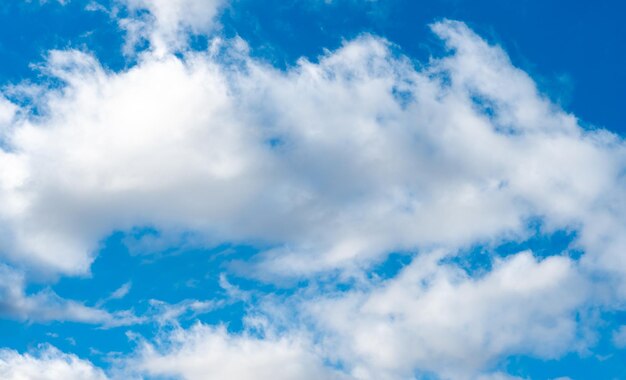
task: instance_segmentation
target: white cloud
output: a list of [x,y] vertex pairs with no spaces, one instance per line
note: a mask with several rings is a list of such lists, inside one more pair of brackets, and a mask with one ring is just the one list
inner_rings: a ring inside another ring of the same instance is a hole
[[44,346],[34,353],[19,354],[18,352],[10,350],[0,350],[0,378],[7,380],[56,380],[60,379],[69,380],[106,380],[107,378],[103,372],[88,361],[80,359],[74,355],[65,354],[52,347]]
[[0,98],[0,127],[2,128],[3,132],[12,121],[15,116],[15,112],[17,111],[17,107],[4,98]]
[[396,277],[382,281],[374,279],[360,284],[354,289],[330,294],[308,289],[291,297],[267,296],[257,306],[249,305],[243,333],[228,333],[225,328],[198,324],[187,330],[178,327],[158,337],[155,344],[143,341],[135,355],[126,362],[126,373],[175,376],[188,380],[207,378],[236,378],[241,379],[265,377],[292,379],[320,378],[371,379],[400,379],[419,378],[424,374],[435,374],[443,379],[515,379],[501,372],[491,372],[506,355],[527,355],[544,358],[554,358],[587,345],[577,323],[577,313],[590,296],[588,283],[571,259],[557,256],[538,260],[528,251],[495,261],[493,270],[475,279],[456,266],[440,261],[451,256],[436,252],[419,256]]
[[307,379],[339,379],[341,375],[325,367],[321,359],[306,345],[306,341],[295,337],[275,337],[267,336],[261,339],[247,334],[239,335],[228,334],[223,327],[214,328],[199,324],[187,330],[176,330],[167,337],[165,352],[158,351],[163,347],[157,347],[147,344],[143,346],[133,367],[140,372],[151,375],[179,376],[187,380],[218,379],[274,379],[278,380]]
[[223,307],[225,303],[223,300],[187,300],[181,301],[175,304],[169,304],[160,300],[150,299],[149,303],[151,307],[150,313],[152,321],[153,321],[160,325],[177,325],[183,316],[189,319],[195,318],[199,315],[207,313]]
[[[574,119],[539,95],[530,77],[512,66],[501,49],[489,46],[460,23],[444,22],[433,27],[456,51],[417,72],[406,59],[392,55],[383,40],[365,36],[324,57],[316,64],[305,61],[284,73],[247,58],[239,43],[220,47],[216,40],[212,52],[157,58],[148,56],[129,71],[106,73],[94,58],[78,52],[52,52],[46,70],[67,82],[65,89],[43,91],[41,107],[49,111],[43,118],[15,120],[9,130],[9,149],[0,152],[0,196],[4,238],[0,243],[7,257],[67,273],[86,272],[101,239],[114,230],[146,226],[169,232],[191,231],[207,244],[231,240],[262,242],[274,246],[260,266],[267,271],[296,275],[340,267],[358,267],[398,249],[409,250],[439,246],[451,249],[477,243],[525,237],[528,217],[544,218],[547,229],[577,228],[592,257],[600,257],[606,249],[592,243],[594,227],[603,223],[621,231],[623,207],[620,171],[625,164],[623,142],[606,131],[583,131]],[[222,63],[224,53],[232,57]]]
[[530,355],[545,358],[555,358],[586,342],[578,342],[576,312],[588,298],[588,286],[572,261],[563,257],[553,257],[538,261],[528,252],[522,252],[495,263],[493,270],[479,278],[471,278],[463,271],[449,264],[438,264],[439,255],[423,255],[405,268],[400,275],[387,281],[332,296],[321,296],[304,303],[305,313],[310,315],[318,331],[325,336],[324,344],[330,357],[347,364],[356,379],[394,379],[411,378],[416,369],[436,373],[445,378],[458,379],[474,379],[506,355]]
[[[131,17],[121,20],[120,24],[127,32],[127,49],[132,50],[141,40],[146,39],[150,44],[153,53],[159,56],[185,47],[189,33],[198,34],[206,34],[214,31],[217,25],[216,17],[221,9],[226,5],[226,0],[119,0],[131,13]],[[140,11],[149,11],[141,17]]]
[[626,348],[626,326],[622,326],[616,330],[613,334],[613,342],[616,347],[621,348]]
[[137,323],[141,320],[128,312],[122,312],[112,313],[96,307],[90,307],[76,301],[64,299],[48,288],[31,295],[25,294],[25,279],[22,274],[0,263],[0,316],[15,319],[32,322],[66,321],[87,323],[110,327]]
[[126,282],[112,293],[109,297],[109,299],[120,299],[125,297],[130,291],[132,286],[132,282]]

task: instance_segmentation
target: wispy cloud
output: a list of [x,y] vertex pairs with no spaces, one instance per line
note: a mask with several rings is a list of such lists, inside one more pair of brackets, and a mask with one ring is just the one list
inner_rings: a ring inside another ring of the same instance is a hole
[[81,302],[62,298],[49,288],[44,289],[33,294],[26,294],[25,289],[26,284],[24,275],[5,265],[0,265],[0,316],[31,322],[45,322],[58,321],[77,322],[98,325],[105,328],[139,323],[141,320],[128,311],[111,313],[101,308],[88,306]]

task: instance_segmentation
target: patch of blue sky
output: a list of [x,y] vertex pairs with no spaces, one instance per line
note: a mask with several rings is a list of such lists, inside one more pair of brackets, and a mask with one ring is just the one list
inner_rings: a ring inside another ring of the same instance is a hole
[[478,244],[462,250],[457,254],[445,257],[441,262],[445,264],[452,264],[462,269],[469,275],[474,277],[491,272],[495,259],[504,258],[525,251],[531,251],[535,257],[542,259],[551,256],[558,256],[563,255],[577,259],[584,253],[576,247],[577,231],[568,229],[548,230],[540,219],[533,219],[528,224],[528,234],[516,239],[512,238],[498,239],[494,242]]
[[[3,348],[10,348],[23,352],[32,351],[45,344],[49,344],[66,352],[71,352],[80,357],[87,358],[95,364],[107,368],[111,365],[109,358],[117,353],[130,353],[135,346],[129,339],[126,332],[132,329],[121,327],[110,329],[101,329],[88,324],[68,322],[26,323],[14,320],[2,319],[0,323],[0,334]],[[132,330],[149,337],[154,334],[152,327],[140,326],[133,326]]]
[[373,267],[370,271],[370,278],[379,279],[383,280],[392,278],[402,271],[405,266],[409,265],[417,253],[411,252],[395,252],[386,256],[385,260],[373,266]]
[[72,48],[91,52],[96,55],[103,65],[111,70],[118,71],[127,66],[127,60],[121,53],[124,37],[124,33],[107,13],[100,11],[86,11],[87,1],[71,1],[63,5],[56,1],[47,1],[42,4],[38,1],[7,1],[0,4],[0,81],[1,85],[16,84],[23,80],[37,82],[41,75],[35,66],[42,61],[49,50]]
[[626,379],[626,350],[615,348],[612,339],[613,330],[609,327],[620,320],[624,321],[624,317],[606,321],[606,328],[595,331],[599,335],[598,342],[594,347],[592,351],[579,353],[575,352],[568,354],[561,358],[549,360],[534,358],[530,356],[510,356],[505,359],[505,363],[501,367],[512,375],[530,379],[554,379],[558,378],[585,379]]
[[[160,323],[152,318],[164,311],[158,307],[170,306],[187,301],[198,301],[216,304],[198,312],[186,311],[175,322],[183,328],[199,321],[213,325],[225,325],[230,332],[240,332],[243,328],[242,318],[246,315],[245,304],[239,300],[229,297],[220,280],[220,275],[227,270],[226,264],[234,259],[245,260],[258,251],[250,246],[234,246],[226,244],[210,249],[188,249],[183,252],[178,249],[168,249],[158,252],[131,252],[124,243],[127,234],[118,232],[105,240],[88,277],[62,277],[51,288],[62,297],[84,301],[87,306],[98,306],[111,311],[130,310],[139,317],[149,317],[145,322],[128,326],[106,328],[96,325],[70,322],[28,323],[12,320],[0,320],[0,334],[3,346],[20,350],[33,348],[42,343],[49,343],[60,349],[88,358],[98,365],[108,366],[107,360],[112,353],[131,353],[134,345],[127,335],[129,331],[146,338],[153,338],[168,321]],[[129,284],[128,292],[115,299],[110,295],[125,284]],[[233,278],[233,284],[259,290],[250,279],[238,282]],[[137,238],[144,234],[152,235],[156,232],[151,229],[133,231],[133,235]],[[31,284],[27,290],[30,295],[41,290],[42,286]],[[167,304],[163,305],[153,301],[160,301]]]

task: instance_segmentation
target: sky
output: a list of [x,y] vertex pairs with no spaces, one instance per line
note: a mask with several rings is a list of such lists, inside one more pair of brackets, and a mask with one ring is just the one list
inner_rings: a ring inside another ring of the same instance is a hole
[[373,0],[11,0],[0,3],[0,379],[191,379],[390,379],[626,379],[626,128],[621,111],[626,97],[625,6],[619,1]]

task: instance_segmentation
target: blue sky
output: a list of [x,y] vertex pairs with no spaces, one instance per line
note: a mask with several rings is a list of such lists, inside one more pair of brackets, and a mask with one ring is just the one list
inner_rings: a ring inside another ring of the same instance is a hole
[[204,379],[208,378],[345,379],[551,379],[626,378],[626,153],[621,106],[626,95],[624,6],[616,1],[601,2],[337,0],[177,0],[19,1],[0,4],[0,351],[0,377],[10,379]]

